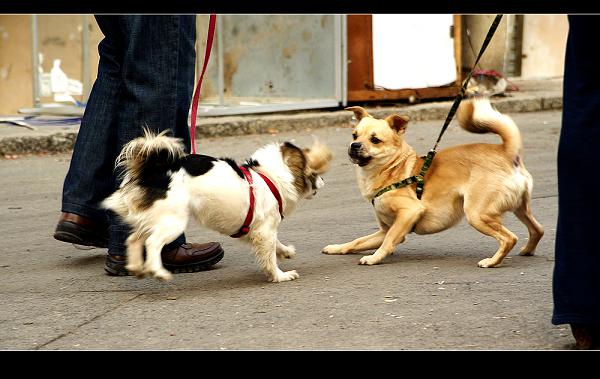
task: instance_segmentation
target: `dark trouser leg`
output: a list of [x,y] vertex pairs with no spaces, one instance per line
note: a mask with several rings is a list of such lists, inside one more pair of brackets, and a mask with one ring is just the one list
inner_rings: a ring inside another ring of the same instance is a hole
[[[123,90],[121,94],[118,121],[117,145],[121,147],[131,140],[142,135],[142,128],[146,127],[153,131],[172,130],[175,137],[182,138],[187,147],[190,142],[188,121],[188,114],[194,84],[195,42],[195,16],[121,16],[119,22],[126,44],[122,70],[123,82]],[[125,241],[129,234],[129,229],[111,214],[109,248],[109,253],[116,255],[125,254]],[[168,250],[185,243],[185,236],[183,234],[163,249]]]
[[[188,146],[190,141],[187,120],[193,88],[195,53],[195,16],[96,16],[97,21],[105,37],[98,49],[101,56],[98,77],[92,91],[74,150],[73,157],[63,192],[63,211],[75,213],[100,221],[107,218],[107,212],[99,208],[99,203],[118,187],[114,165],[116,157],[125,143],[142,134],[142,126],[158,132],[168,128]],[[129,233],[128,228],[112,215],[109,215],[109,253],[122,256],[125,251],[124,243]],[[186,242],[183,234],[165,249],[171,248]]]
[[122,89],[121,68],[123,56],[123,49],[120,36],[116,33],[118,26],[114,18],[106,17],[97,21],[105,36],[99,45],[100,59],[97,78],[93,86],[85,111],[74,148],[69,169],[64,182],[62,201],[62,211],[77,214],[94,220],[100,223],[108,223],[107,212],[99,208],[99,203],[114,190],[113,172],[115,159],[118,153],[118,147],[115,142],[117,138],[117,118],[120,94]]
[[554,307],[552,320],[554,324],[575,324],[600,325],[600,252],[597,239],[600,204],[598,193],[600,186],[600,179],[597,174],[600,161],[598,150],[600,143],[600,78],[597,74],[597,63],[600,54],[593,48],[600,20],[597,16],[569,16],[570,29],[567,45],[565,68],[563,106],[563,120],[557,157],[559,201],[559,212],[557,228],[553,282]]

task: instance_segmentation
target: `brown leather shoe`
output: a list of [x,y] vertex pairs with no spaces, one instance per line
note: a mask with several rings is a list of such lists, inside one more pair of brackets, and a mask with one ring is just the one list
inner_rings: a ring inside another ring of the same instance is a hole
[[[161,254],[163,265],[166,269],[175,274],[185,272],[195,272],[205,270],[219,262],[224,257],[224,252],[220,244],[215,242],[198,244],[194,243],[187,243],[183,244],[177,248],[167,251],[163,251]],[[118,276],[123,276],[130,275],[126,268],[126,257],[123,255],[114,255],[108,254],[106,259],[105,270],[109,275]]]
[[60,241],[87,246],[93,246],[103,248],[108,246],[108,227],[92,220],[72,213],[63,212],[56,227],[54,238]]
[[597,329],[590,325],[580,324],[570,324],[572,333],[576,341],[575,349],[582,350],[598,349],[600,342],[598,339],[600,336]]

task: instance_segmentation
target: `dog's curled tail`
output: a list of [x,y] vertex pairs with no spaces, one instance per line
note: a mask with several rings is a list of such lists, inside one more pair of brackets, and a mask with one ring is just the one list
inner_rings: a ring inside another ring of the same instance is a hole
[[320,142],[315,138],[312,147],[304,149],[304,152],[307,159],[308,166],[320,175],[328,171],[330,167],[330,163],[332,159],[332,154],[330,150],[327,146]]
[[482,97],[465,100],[461,104],[457,112],[457,118],[460,126],[467,131],[474,133],[493,133],[497,134],[502,138],[505,151],[512,157],[519,156],[522,151],[522,141],[519,129],[510,117],[497,111],[492,107],[488,98]]
[[146,170],[151,170],[160,167],[166,167],[175,162],[185,155],[184,148],[181,139],[165,136],[170,130],[166,130],[156,134],[144,127],[144,136],[136,138],[126,144],[119,155],[116,160],[115,167],[122,167],[125,175],[124,182],[136,181]]
[[167,171],[172,170],[185,154],[184,147],[180,139],[166,136],[169,130],[164,131],[157,134],[144,127],[144,136],[136,138],[126,144],[116,159],[115,168],[122,168],[120,175],[123,179],[120,188],[114,193],[102,202],[102,206],[113,211],[123,217],[130,212],[130,207],[137,202],[133,198],[140,194],[136,187],[152,186],[153,182],[167,176]]

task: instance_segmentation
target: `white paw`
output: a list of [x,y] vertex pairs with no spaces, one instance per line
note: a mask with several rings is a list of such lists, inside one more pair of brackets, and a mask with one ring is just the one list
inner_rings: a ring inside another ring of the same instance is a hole
[[299,278],[299,274],[295,271],[297,270],[291,270],[293,271],[282,272],[277,275],[278,276],[271,281],[275,283],[278,282],[290,281]]
[[154,273],[154,277],[159,280],[162,281],[168,281],[172,280],[172,273],[165,269],[161,269]]
[[368,256],[364,256],[360,259],[359,264],[364,265],[374,265],[379,263],[379,260],[372,255],[366,255]]
[[149,268],[145,268],[143,272],[143,275],[153,277],[161,281],[170,281],[172,278],[172,273],[171,273],[167,270],[161,267],[162,268],[155,269]]
[[137,277],[143,277],[144,275],[143,268],[143,264],[134,264],[128,263],[126,266],[127,271],[131,274]]
[[495,267],[499,265],[499,263],[494,264],[492,258],[487,258],[478,262],[478,266],[482,268],[490,268]]
[[282,258],[290,259],[294,258],[296,254],[296,250],[294,246],[292,245],[288,245],[279,252],[278,256]]
[[329,245],[325,247],[322,249],[322,253],[327,254],[333,255],[338,254],[344,254],[341,249],[342,245],[336,244],[332,244],[334,245]]

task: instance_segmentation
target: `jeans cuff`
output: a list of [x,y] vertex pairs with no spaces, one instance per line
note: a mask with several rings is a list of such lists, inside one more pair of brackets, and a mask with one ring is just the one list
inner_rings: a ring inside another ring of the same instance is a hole
[[72,213],[92,220],[99,223],[108,224],[108,219],[106,211],[97,209],[82,205],[62,202],[61,212]]

